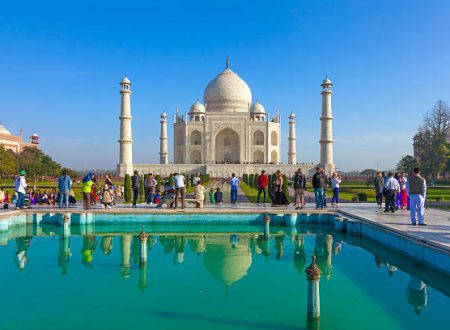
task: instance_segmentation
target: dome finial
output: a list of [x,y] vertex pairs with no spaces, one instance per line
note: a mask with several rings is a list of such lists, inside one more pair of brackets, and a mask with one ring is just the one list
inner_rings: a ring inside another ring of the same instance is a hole
[[226,69],[229,69],[229,57],[230,56],[226,55]]

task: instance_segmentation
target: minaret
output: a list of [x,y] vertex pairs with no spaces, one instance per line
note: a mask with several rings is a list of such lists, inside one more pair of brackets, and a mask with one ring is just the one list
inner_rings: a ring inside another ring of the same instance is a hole
[[296,117],[294,113],[292,112],[289,116],[289,143],[288,160],[288,164],[295,164],[297,163],[296,154],[296,130],[295,132]]
[[319,141],[320,145],[320,165],[328,176],[335,171],[335,165],[333,162],[333,143],[334,143],[332,135],[332,116],[331,97],[332,93],[331,88],[332,84],[330,80],[327,76],[322,83],[322,93],[321,91],[322,99],[322,114],[320,119],[321,121],[321,140]]
[[167,127],[167,116],[165,112],[161,113],[161,119],[160,124],[161,122],[160,143],[160,164],[168,164],[168,148]]
[[132,141],[131,119],[132,121],[130,103],[131,88],[130,90],[131,82],[125,75],[120,84],[121,86],[120,95],[121,93],[121,114],[119,118],[121,123],[120,128],[120,140],[119,138],[120,150],[119,163],[118,167],[119,175],[123,177],[126,174],[132,174],[133,170],[132,153],[132,146],[133,140]]

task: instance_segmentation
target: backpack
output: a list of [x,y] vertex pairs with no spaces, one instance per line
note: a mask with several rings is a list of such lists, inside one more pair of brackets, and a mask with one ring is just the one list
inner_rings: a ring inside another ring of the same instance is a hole
[[296,174],[294,177],[294,188],[296,189],[303,188],[303,186],[304,176],[301,174]]

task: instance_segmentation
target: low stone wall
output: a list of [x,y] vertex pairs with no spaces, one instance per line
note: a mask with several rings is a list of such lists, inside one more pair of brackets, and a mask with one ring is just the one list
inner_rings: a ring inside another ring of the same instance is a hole
[[[180,173],[189,174],[199,172],[203,174],[210,174],[211,177],[216,178],[229,178],[234,172],[239,178],[244,174],[252,174],[260,173],[262,169],[269,173],[274,173],[279,170],[288,176],[293,176],[299,167],[308,176],[313,175],[314,164],[310,163],[304,163],[295,165],[287,164],[133,164],[133,170],[137,170],[140,173],[152,173],[157,175],[166,176],[176,172]],[[121,176],[122,174],[120,164],[118,167]]]

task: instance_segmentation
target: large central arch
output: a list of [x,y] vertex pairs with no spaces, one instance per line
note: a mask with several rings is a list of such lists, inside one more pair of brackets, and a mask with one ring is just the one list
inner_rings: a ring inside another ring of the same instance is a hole
[[215,138],[215,163],[240,163],[240,141],[239,134],[235,131],[229,128],[225,128],[218,133]]

